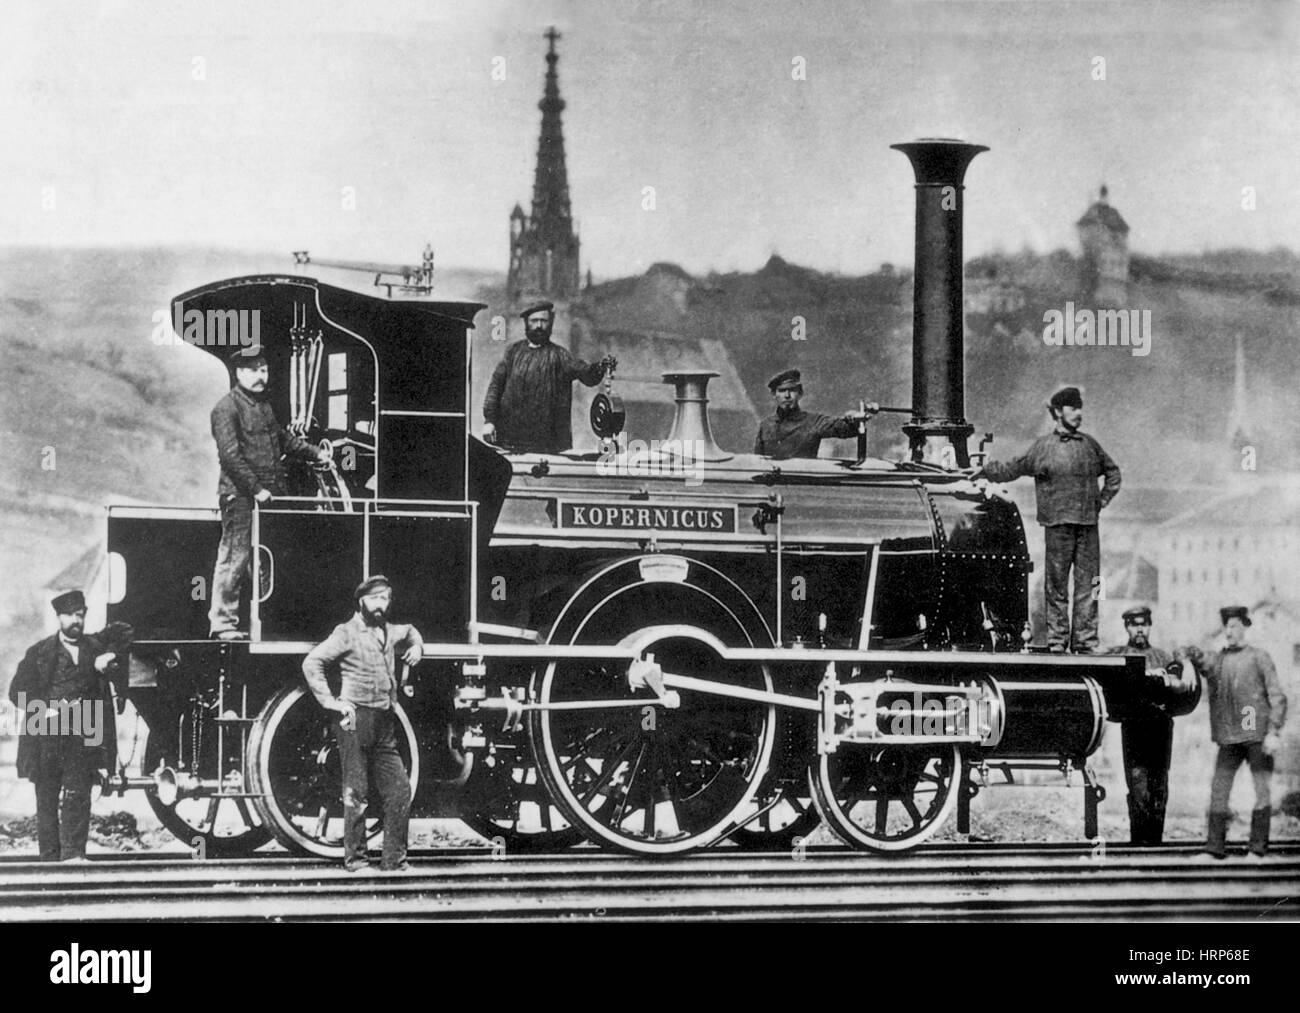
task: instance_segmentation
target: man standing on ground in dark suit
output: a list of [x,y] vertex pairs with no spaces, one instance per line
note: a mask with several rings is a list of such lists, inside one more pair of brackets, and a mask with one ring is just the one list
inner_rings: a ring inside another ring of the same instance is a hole
[[86,602],[81,590],[60,593],[51,602],[59,623],[59,632],[34,644],[25,654],[9,687],[9,699],[18,708],[23,727],[17,755],[17,775],[35,783],[39,851],[42,861],[84,861],[89,830],[91,790],[98,771],[101,779],[116,766],[116,730],[109,670],[129,647],[131,632],[126,624],[113,624],[100,634],[85,635]]
[[[1168,714],[1153,705],[1140,715],[1123,720],[1121,728],[1123,759],[1127,787],[1131,843],[1140,846],[1159,845],[1162,840],[1168,794],[1168,777],[1171,758],[1174,722]],[[1122,615],[1128,637],[1127,644],[1110,648],[1104,653],[1143,656],[1148,670],[1168,669],[1175,659],[1170,653],[1149,643],[1152,612],[1148,606],[1127,609]]]

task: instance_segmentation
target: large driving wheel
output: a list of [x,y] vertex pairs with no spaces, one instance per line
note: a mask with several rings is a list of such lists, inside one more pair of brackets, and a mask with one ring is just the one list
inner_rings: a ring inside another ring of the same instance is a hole
[[[266,704],[249,737],[249,765],[255,790],[261,793],[257,810],[277,840],[293,851],[329,858],[343,857],[343,816],[341,767],[332,726],[339,716],[334,712],[324,710],[302,686],[291,686],[277,692]],[[399,705],[395,707],[398,752],[409,774],[412,796],[419,782],[419,747],[407,715]],[[371,790],[366,822],[367,839],[373,840],[382,830],[382,809],[376,791]]]
[[832,830],[848,845],[869,850],[900,851],[913,847],[930,837],[946,821],[957,801],[961,781],[962,761],[958,745],[937,743],[932,745],[879,746],[844,744],[833,754],[821,755],[809,768],[809,781],[816,807]]
[[[160,797],[155,786],[145,790],[149,805],[163,826],[180,841],[205,857],[237,857],[249,854],[271,839],[271,834],[248,797],[234,796],[179,797],[167,804]],[[183,763],[176,754],[180,746],[164,746],[164,736],[152,728],[147,737],[141,773],[150,777],[163,766],[177,772],[215,779],[218,775],[216,756],[217,738],[215,728],[206,722],[197,737],[193,733],[193,714],[187,711],[180,719],[177,741],[189,749],[198,743],[199,759]]]
[[[529,711],[533,751],[543,781],[568,820],[598,845],[640,854],[675,854],[712,844],[741,821],[767,772],[777,729],[775,704],[680,687],[678,707],[666,707],[651,688],[630,686],[626,663],[556,662],[535,673],[530,697],[540,705],[597,703],[597,707]],[[664,673],[691,677],[728,687],[771,693],[771,674],[764,665],[724,663],[718,651],[726,644],[749,646],[772,641],[760,614],[740,588],[722,573],[699,561],[667,554],[625,558],[590,574],[556,617],[548,639],[551,644],[621,645],[654,658]]]
[[459,804],[461,818],[470,828],[493,844],[503,846],[506,854],[537,854],[561,851],[583,840],[583,834],[567,821],[540,777],[527,744],[512,744],[498,747],[489,765],[483,755],[476,756],[473,768]]

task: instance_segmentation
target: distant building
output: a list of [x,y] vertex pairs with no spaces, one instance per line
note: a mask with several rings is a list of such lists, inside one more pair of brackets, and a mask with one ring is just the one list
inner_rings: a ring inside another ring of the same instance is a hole
[[1300,546],[1300,484],[1293,475],[1282,479],[1260,479],[1257,485],[1229,490],[1208,498],[1151,532],[1150,545],[1160,570],[1160,604],[1167,628],[1180,639],[1196,641],[1219,628],[1218,608],[1230,604],[1251,604],[1267,599],[1300,600],[1300,570],[1293,564]]
[[1076,223],[1083,252],[1083,274],[1081,279],[1084,290],[1096,306],[1117,307],[1124,306],[1127,301],[1129,274],[1128,225],[1118,211],[1108,203],[1108,189],[1104,184],[1100,189],[1099,198]]
[[579,240],[574,229],[567,176],[561,118],[566,102],[560,97],[556,67],[559,58],[554,46],[559,34],[552,28],[545,33],[549,44],[544,95],[539,104],[542,119],[530,216],[517,203],[510,214],[510,254],[506,295],[513,309],[540,297],[565,302],[578,296],[580,289]]

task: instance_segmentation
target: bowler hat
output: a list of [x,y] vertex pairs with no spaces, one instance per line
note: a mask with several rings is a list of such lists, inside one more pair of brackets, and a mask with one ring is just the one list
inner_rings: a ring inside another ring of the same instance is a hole
[[1081,392],[1078,387],[1068,386],[1056,391],[1050,398],[1048,403],[1050,408],[1057,409],[1068,406],[1079,409],[1083,407]]

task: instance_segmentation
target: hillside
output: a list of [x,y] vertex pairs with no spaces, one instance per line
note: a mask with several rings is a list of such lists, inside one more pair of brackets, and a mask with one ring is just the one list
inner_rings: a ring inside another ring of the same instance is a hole
[[[966,414],[979,433],[994,431],[994,456],[1008,456],[1046,428],[1045,398],[1058,385],[1071,382],[1085,388],[1085,425],[1142,484],[1213,482],[1233,460],[1227,429],[1232,402],[1235,336],[1242,336],[1253,441],[1260,471],[1300,469],[1292,408],[1299,361],[1294,345],[1300,322],[1300,260],[1288,252],[1236,255],[1231,252],[1174,258],[1135,258],[1127,308],[1151,313],[1151,354],[1138,357],[1125,347],[1048,347],[1042,340],[1046,311],[1091,307],[1079,284],[1081,264],[1065,250],[1047,254],[990,255],[969,261],[966,273]],[[676,328],[695,337],[720,337],[737,364],[751,400],[764,413],[771,405],[764,381],[781,367],[798,366],[804,370],[808,407],[833,413],[864,397],[884,404],[908,405],[911,397],[911,272],[888,269],[863,277],[832,276],[797,266],[774,256],[760,271],[690,278]],[[640,305],[628,278],[591,287],[584,295],[601,319],[659,320],[667,309]],[[872,429],[873,454],[897,454],[900,443],[896,417],[879,419]],[[791,336],[795,316],[805,321],[805,339]]]

